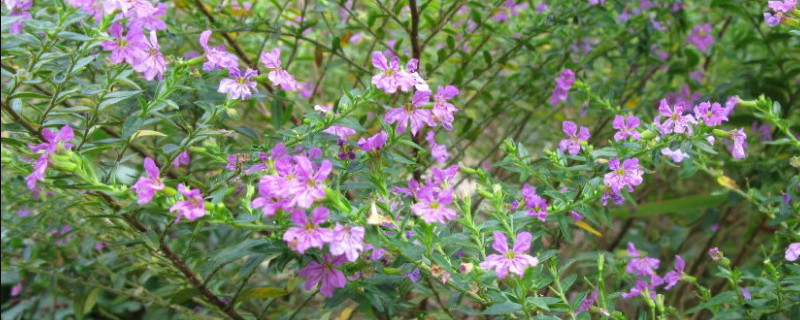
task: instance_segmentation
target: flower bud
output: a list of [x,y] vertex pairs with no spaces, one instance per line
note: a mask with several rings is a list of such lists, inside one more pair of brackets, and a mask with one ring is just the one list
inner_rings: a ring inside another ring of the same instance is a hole
[[721,138],[730,138],[730,133],[727,131],[726,131],[719,129],[714,129],[713,132],[714,136]]
[[205,59],[203,56],[197,56],[199,57],[195,57],[183,62],[182,65],[187,66],[194,66],[199,65],[203,63]]
[[642,140],[650,140],[656,137],[658,133],[652,130],[644,130],[640,135]]

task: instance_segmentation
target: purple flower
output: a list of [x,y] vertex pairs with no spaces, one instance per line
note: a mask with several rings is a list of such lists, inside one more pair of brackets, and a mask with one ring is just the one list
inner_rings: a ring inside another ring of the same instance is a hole
[[792,262],[797,260],[800,255],[800,242],[796,242],[788,245],[787,249],[785,252],[785,259],[788,261]]
[[419,268],[415,268],[413,271],[403,276],[406,278],[415,283],[419,281],[420,277],[420,270]]
[[605,2],[605,0],[588,0],[589,5],[595,5],[604,4]]
[[524,276],[525,269],[529,267],[536,267],[539,262],[537,258],[527,254],[531,247],[532,235],[527,232],[522,232],[517,235],[513,249],[509,250],[506,236],[502,232],[493,232],[494,239],[493,248],[499,254],[490,254],[480,265],[481,268],[488,270],[494,269],[498,278],[505,279],[509,271],[521,277]]
[[400,194],[404,195],[404,197],[416,197],[416,194],[420,187],[418,182],[414,179],[410,179],[407,183],[408,187],[406,188],[397,186],[393,186],[393,191]]
[[348,127],[342,126],[330,126],[321,132],[326,133],[338,136],[342,139],[347,139],[348,136],[356,134],[356,130],[353,129]]
[[536,189],[527,184],[524,184],[521,193],[525,200],[525,204],[528,210],[524,214],[531,216],[536,217],[542,222],[546,221],[546,217],[548,213],[547,205],[547,201],[541,197],[537,194]]
[[24,24],[23,23],[24,20],[28,20],[32,18],[31,14],[27,11],[31,9],[33,4],[33,0],[4,0],[3,2],[9,11],[9,17],[21,17],[12,23],[9,32],[13,34],[22,33]]
[[430,144],[431,148],[431,155],[438,163],[443,164],[445,163],[449,156],[446,146],[442,145],[436,143],[435,138],[435,133],[432,131],[428,131],[426,138],[426,141]]
[[70,149],[74,144],[68,143],[74,136],[73,129],[68,125],[64,125],[58,132],[47,129],[42,129],[42,135],[44,142],[37,145],[28,145],[32,152],[37,153],[41,152],[40,156],[34,163],[33,168],[33,172],[25,178],[27,187],[30,191],[38,191],[37,182],[43,182],[46,171],[50,163],[50,154],[57,152],[59,148]]
[[718,103],[712,103],[707,101],[701,103],[694,108],[695,118],[703,121],[704,124],[709,127],[718,125],[724,122],[728,121],[727,115],[727,111]]
[[561,101],[567,101],[568,93],[575,81],[575,75],[573,71],[569,69],[565,69],[555,81],[556,85],[548,102],[552,105],[557,105]]
[[305,285],[305,290],[311,290],[316,284],[321,282],[319,290],[325,297],[332,297],[336,288],[342,288],[346,286],[346,278],[343,272],[335,267],[341,266],[346,259],[342,256],[333,257],[329,254],[325,254],[323,258],[323,263],[319,263],[314,261],[309,262],[305,267],[298,271],[299,276],[307,278]]
[[647,290],[649,291],[651,299],[655,300],[656,296],[654,289],[654,287],[650,285],[647,281],[643,280],[636,280],[634,285],[629,292],[623,293],[621,296],[626,299],[638,296],[645,292]]
[[229,99],[238,99],[245,100],[252,96],[252,91],[257,92],[256,88],[257,84],[255,81],[251,81],[252,78],[258,76],[258,71],[251,69],[241,70],[236,67],[229,68],[229,78],[225,78],[220,81],[218,92],[229,94]]
[[701,24],[694,27],[691,33],[687,38],[687,42],[697,47],[700,51],[705,52],[708,48],[714,44],[714,38],[711,34],[712,28],[710,24]]
[[23,286],[22,288],[22,283],[16,283],[12,288],[10,294],[10,296],[14,297],[19,296],[22,292]]
[[251,205],[254,209],[260,208],[265,217],[271,217],[279,210],[287,210],[291,208],[287,199],[283,198],[277,188],[280,184],[276,181],[281,179],[273,175],[265,175],[259,180],[258,188],[259,196],[252,200]]
[[747,144],[746,140],[747,136],[742,128],[730,131],[730,136],[733,141],[733,145],[729,147],[729,149],[733,157],[737,159],[744,159],[746,156],[746,152]]
[[365,231],[364,227],[358,226],[344,226],[338,223],[334,226],[333,237],[329,244],[331,254],[336,256],[345,255],[350,262],[356,261],[360,253],[364,251],[364,239]]
[[173,160],[172,165],[174,167],[179,167],[182,165],[188,165],[190,162],[190,155],[188,150],[184,150]]
[[27,217],[33,215],[33,211],[29,210],[21,209],[18,212],[18,217],[23,218],[23,217]]
[[583,216],[579,213],[576,211],[570,211],[571,219],[572,217],[573,221],[581,221],[583,220]]
[[387,61],[386,57],[380,50],[372,53],[372,65],[383,72],[373,76],[372,83],[378,88],[384,90],[387,94],[392,94],[396,92],[398,88],[403,92],[407,92],[417,84],[417,80],[410,74],[406,71],[400,68],[399,57],[395,56],[391,58],[391,61]]
[[664,288],[668,290],[675,286],[679,280],[680,280],[685,268],[685,262],[679,255],[675,255],[674,269],[666,274],[662,279],[665,284],[666,284]]
[[433,107],[431,110],[433,121],[442,125],[447,130],[452,130],[452,123],[454,120],[454,114],[459,110],[453,104],[447,101],[448,100],[453,98],[460,93],[457,87],[450,85],[444,87],[440,86],[437,88],[437,92],[434,96],[434,102]]
[[714,247],[709,250],[709,255],[712,259],[712,260],[717,262],[721,260],[724,257],[722,252],[720,251],[718,247]]
[[329,210],[325,207],[317,207],[311,211],[311,220],[308,220],[307,214],[303,211],[298,209],[293,210],[291,214],[291,219],[294,223],[295,227],[289,227],[282,237],[287,243],[291,249],[296,251],[301,254],[311,248],[322,248],[324,244],[331,241],[334,235],[332,230],[320,227],[319,224],[324,223],[329,215]]
[[768,27],[775,27],[781,24],[784,19],[784,15],[782,14],[773,14],[768,12],[764,12],[763,14],[765,22],[766,23]]
[[609,160],[609,167],[611,171],[604,176],[604,184],[610,187],[614,193],[618,193],[626,186],[628,187],[628,191],[632,193],[633,187],[642,183],[642,178],[643,172],[639,164],[638,158],[626,159],[621,165],[619,157]]
[[129,64],[133,64],[141,57],[146,55],[147,45],[146,41],[141,29],[136,28],[132,28],[128,31],[127,35],[123,35],[123,26],[118,23],[114,23],[109,27],[108,32],[115,40],[111,41],[105,41],[101,43],[102,49],[111,51],[110,59],[112,63],[120,63],[124,61]]
[[360,138],[358,142],[358,146],[363,150],[369,152],[373,150],[377,150],[383,147],[386,142],[389,134],[384,131],[382,131],[368,138]]
[[306,82],[302,82],[298,83],[297,89],[299,90],[299,94],[301,98],[307,99],[311,98],[314,93],[316,86],[314,82],[308,81],[304,81]]
[[132,28],[139,28],[149,30],[165,30],[167,26],[165,21],[163,19],[167,12],[167,6],[163,3],[158,3],[155,8],[155,12],[147,15],[143,17],[133,17],[129,22],[128,26]]
[[615,133],[614,138],[615,141],[619,141],[624,140],[630,137],[635,140],[640,140],[640,133],[634,129],[640,125],[640,119],[633,115],[621,116],[623,115],[616,115],[613,121],[613,128],[620,131]]
[[599,294],[598,291],[593,291],[591,294],[584,298],[579,307],[575,312],[576,315],[584,311],[589,311],[590,307],[595,303],[597,298]]
[[280,50],[276,48],[271,51],[261,54],[260,59],[267,69],[272,69],[268,74],[268,78],[273,84],[278,85],[285,91],[292,91],[297,89],[297,83],[294,77],[281,67],[280,54]]
[[325,181],[332,171],[332,166],[331,162],[327,160],[323,160],[316,171],[308,158],[304,156],[295,156],[296,168],[295,174],[297,178],[296,186],[290,190],[293,196],[289,205],[295,205],[304,208],[310,208],[314,202],[325,197]]
[[97,242],[94,247],[96,251],[101,251],[105,248],[108,247],[108,243],[106,242]]
[[157,191],[163,190],[165,186],[160,179],[160,171],[152,158],[146,157],[143,163],[147,176],[147,177],[142,176],[131,188],[136,192],[138,199],[138,204],[146,204],[152,201],[152,199]]
[[562,131],[570,137],[569,139],[565,139],[560,141],[559,145],[559,149],[563,152],[568,153],[571,155],[576,155],[580,152],[581,146],[581,142],[587,142],[590,137],[589,129],[586,127],[582,127],[581,126],[579,130],[578,127],[574,122],[568,121],[564,121],[562,124]]
[[403,108],[393,108],[387,111],[384,117],[387,124],[397,123],[397,127],[396,134],[402,134],[405,130],[410,122],[412,135],[416,135],[424,126],[436,126],[436,124],[433,120],[431,110],[417,108],[426,105],[429,101],[431,92],[421,91],[416,91],[413,96],[410,104],[408,104]]
[[385,253],[388,251],[382,248],[377,248],[370,244],[365,244],[364,251],[365,253],[369,251],[370,255],[364,257],[365,260],[377,261],[384,257]]
[[643,254],[639,253],[634,244],[628,241],[627,247],[628,255],[633,257],[626,266],[626,272],[632,274],[639,276],[650,276],[654,274],[660,263],[660,259],[650,258]]
[[503,22],[509,22],[509,18],[512,16],[518,16],[520,10],[527,8],[528,4],[526,3],[516,4],[516,2],[512,0],[506,0],[505,5],[498,8],[497,14],[493,18],[494,21]]
[[418,190],[417,193],[418,202],[413,205],[411,209],[413,213],[421,217],[424,222],[431,223],[437,222],[445,225],[450,220],[455,219],[457,215],[456,211],[448,206],[452,204],[452,189],[443,190],[437,192],[432,186],[425,186]]
[[200,36],[199,41],[205,52],[206,61],[202,67],[204,71],[210,71],[223,68],[226,69],[236,68],[238,64],[238,57],[226,51],[225,46],[221,45],[216,47],[207,45],[212,34],[212,30],[203,31]]
[[[659,111],[660,115],[656,116],[654,120],[656,127],[658,127],[663,136],[670,133],[678,133],[680,134],[685,133],[690,134],[693,132],[691,124],[697,124],[697,122],[693,116],[689,114],[685,115],[683,114],[686,109],[686,104],[682,102],[676,103],[671,109],[666,99],[661,99],[659,107]],[[661,120],[662,116],[667,118],[662,124]]]
[[683,161],[684,159],[689,158],[689,155],[679,149],[673,150],[668,147],[666,147],[661,149],[661,154],[668,157],[672,159],[673,162],[679,163]]
[[752,125],[752,131],[758,133],[760,137],[758,141],[764,142],[768,142],[773,140],[772,133],[772,127],[767,123],[762,123],[760,126],[757,121],[754,121]]
[[156,32],[151,30],[149,36],[149,41],[145,41],[143,52],[133,64],[133,68],[135,71],[143,73],[145,79],[151,81],[156,78],[160,80],[163,79],[163,75],[166,70],[166,64],[163,55],[160,51],[160,47],[156,36]]
[[178,187],[179,192],[187,199],[183,201],[178,201],[170,208],[170,212],[178,211],[178,214],[175,221],[179,221],[182,216],[192,221],[205,216],[205,201],[202,196],[200,190],[196,189],[192,190],[181,183]]
[[745,300],[749,301],[752,300],[752,296],[749,290],[745,288],[740,288],[740,292],[744,299]]
[[768,1],[768,7],[777,13],[786,13],[790,12],[795,9],[795,8],[797,4],[797,0],[785,0],[781,1]]

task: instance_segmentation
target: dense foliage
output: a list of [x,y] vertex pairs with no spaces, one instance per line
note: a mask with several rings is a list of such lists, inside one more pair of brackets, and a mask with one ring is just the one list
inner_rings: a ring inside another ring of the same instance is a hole
[[596,319],[800,319],[800,135],[800,15],[796,1],[713,0],[617,1],[310,0],[300,1],[3,0],[2,23],[2,319],[339,319],[362,318],[395,319]]

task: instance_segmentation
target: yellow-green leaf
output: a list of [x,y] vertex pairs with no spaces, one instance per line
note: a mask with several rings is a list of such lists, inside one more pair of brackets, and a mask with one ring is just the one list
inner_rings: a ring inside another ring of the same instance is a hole
[[579,221],[575,222],[576,227],[577,226],[597,236],[602,237],[602,233],[595,229],[590,225],[583,221]]
[[289,291],[283,289],[272,287],[262,287],[250,289],[242,293],[240,297],[242,299],[257,298],[264,299],[281,297],[289,294]]
[[165,134],[157,131],[151,130],[139,130],[131,136],[131,140],[132,140],[136,139],[140,137],[151,136],[155,136],[164,137],[167,135]]

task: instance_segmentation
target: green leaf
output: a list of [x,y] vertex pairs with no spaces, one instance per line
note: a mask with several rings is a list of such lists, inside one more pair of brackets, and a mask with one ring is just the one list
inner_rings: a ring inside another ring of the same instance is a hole
[[520,304],[508,301],[496,304],[495,304],[487,308],[482,314],[487,315],[497,315],[504,314],[521,313],[522,309]]
[[256,298],[263,299],[276,298],[284,296],[290,293],[290,292],[284,289],[277,288],[273,287],[261,287],[259,288],[253,288],[243,292],[240,297],[240,299],[245,299]]
[[133,134],[130,139],[134,140],[141,137],[152,136],[166,137],[167,135],[163,133],[157,131],[151,130],[139,130]]
[[713,207],[719,205],[728,197],[726,193],[721,195],[710,195],[692,196],[649,203],[638,206],[634,212],[627,209],[620,209],[611,211],[611,215],[618,218],[632,217],[635,216],[639,217],[648,216],[659,215],[667,213],[672,213],[685,214],[694,211],[699,208]]

